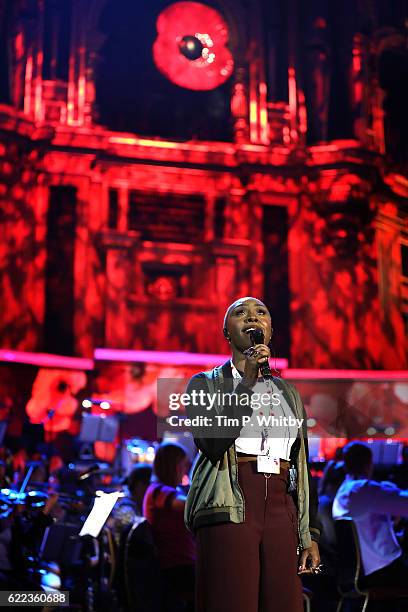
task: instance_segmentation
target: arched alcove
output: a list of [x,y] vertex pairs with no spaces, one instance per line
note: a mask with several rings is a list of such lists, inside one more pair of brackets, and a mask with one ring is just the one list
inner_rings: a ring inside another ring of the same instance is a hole
[[408,99],[408,54],[403,39],[391,38],[380,47],[377,59],[379,85],[383,89],[384,132],[386,151],[390,161],[401,166],[408,163],[408,121],[407,117]]

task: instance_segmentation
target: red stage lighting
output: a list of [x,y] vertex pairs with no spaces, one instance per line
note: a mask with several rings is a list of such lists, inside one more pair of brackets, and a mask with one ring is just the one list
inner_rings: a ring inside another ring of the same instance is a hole
[[153,47],[153,55],[156,66],[167,78],[178,86],[193,90],[211,90],[219,86],[227,80],[232,73],[234,65],[232,54],[227,47],[228,37],[228,26],[218,11],[201,3],[193,2],[177,2],[163,10],[157,20],[157,27],[158,35]]

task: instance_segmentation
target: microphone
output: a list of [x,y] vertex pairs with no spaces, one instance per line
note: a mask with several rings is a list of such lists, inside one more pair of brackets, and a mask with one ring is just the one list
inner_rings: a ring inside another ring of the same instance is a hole
[[[250,338],[253,345],[258,344],[264,344],[264,335],[262,330],[258,328],[254,328],[254,329],[250,331]],[[260,370],[262,375],[264,379],[272,379],[272,373],[268,361],[260,364]]]

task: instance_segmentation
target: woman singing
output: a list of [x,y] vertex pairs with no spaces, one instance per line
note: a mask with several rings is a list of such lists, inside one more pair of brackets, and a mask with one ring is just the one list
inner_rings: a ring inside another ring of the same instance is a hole
[[[320,572],[320,561],[317,543],[320,531],[317,516],[317,495],[312,487],[309,470],[305,412],[297,390],[282,379],[268,376],[260,377],[260,368],[270,357],[269,343],[272,335],[271,318],[268,310],[262,302],[252,297],[243,297],[228,307],[224,320],[224,334],[231,347],[232,357],[227,363],[208,372],[201,372],[190,380],[187,390],[191,397],[188,417],[207,416],[207,423],[193,429],[196,444],[200,452],[195,465],[185,510],[185,523],[197,536],[196,612],[303,612],[301,573]],[[262,330],[264,343],[253,344],[251,337],[255,330]]]

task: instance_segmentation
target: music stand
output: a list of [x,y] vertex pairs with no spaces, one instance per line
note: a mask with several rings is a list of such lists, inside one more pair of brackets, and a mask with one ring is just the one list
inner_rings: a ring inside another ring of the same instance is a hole
[[81,537],[89,535],[94,538],[98,537],[119,497],[123,497],[123,493],[117,491],[110,493],[104,493],[95,497],[93,506],[82,527],[79,533]]
[[78,531],[78,525],[67,523],[57,523],[49,526],[45,529],[44,535],[41,544],[39,554],[41,559],[47,562],[56,562],[64,567],[76,565],[81,561],[81,553],[83,542],[80,537]]
[[88,451],[88,456],[93,456],[92,447],[88,446],[96,441],[109,442],[113,442],[118,432],[119,422],[116,417],[109,417],[102,415],[96,415],[85,413],[82,416],[81,428],[79,436],[80,442],[84,443],[81,448],[80,452],[80,456],[85,455],[85,450]]
[[86,413],[82,415],[81,429],[79,436],[80,441],[85,442],[94,442],[98,441],[109,442],[113,442],[117,434],[119,425],[118,420],[114,417],[106,417],[102,415],[95,415]]

